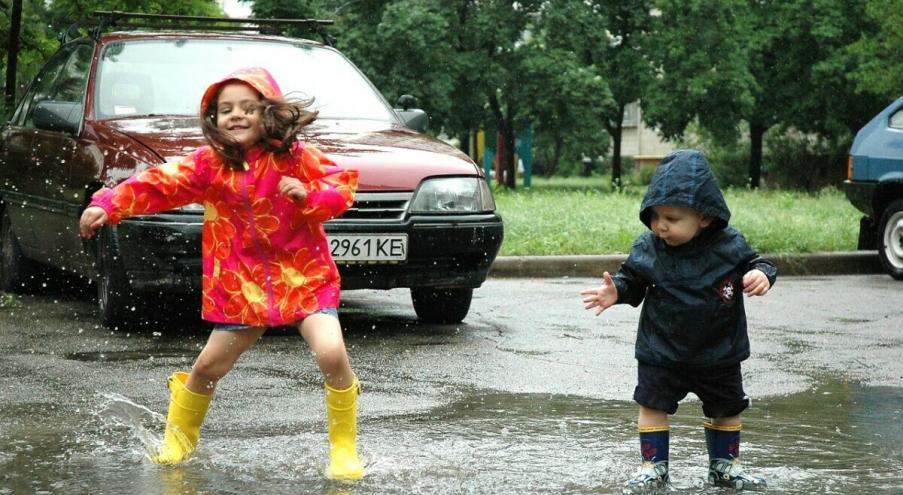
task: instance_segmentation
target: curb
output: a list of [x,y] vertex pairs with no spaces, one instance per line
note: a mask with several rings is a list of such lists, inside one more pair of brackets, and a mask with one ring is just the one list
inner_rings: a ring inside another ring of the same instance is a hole
[[[605,270],[614,273],[627,258],[626,254],[611,255],[526,256],[502,256],[496,258],[489,272],[490,278],[543,278],[566,277],[600,277]],[[883,269],[877,255],[877,251],[850,251],[848,252],[823,252],[803,254],[761,255],[777,265],[779,276],[844,275],[883,273]]]

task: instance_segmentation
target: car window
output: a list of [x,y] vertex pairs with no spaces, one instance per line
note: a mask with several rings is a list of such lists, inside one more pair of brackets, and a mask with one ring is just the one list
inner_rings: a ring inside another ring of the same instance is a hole
[[82,102],[84,99],[93,50],[92,45],[82,44],[77,46],[74,52],[61,72],[55,85],[53,98],[57,101],[76,102]]
[[52,91],[55,82],[75,47],[64,47],[48,61],[43,69],[32,83],[28,91],[23,99],[23,103],[16,115],[14,120],[24,126],[33,126],[31,119],[31,114],[36,103],[42,101],[50,99],[52,95]]
[[26,102],[20,112],[25,116],[23,125],[30,127],[33,126],[32,115],[34,107],[41,101],[80,102],[84,100],[93,49],[92,45],[84,44],[67,47],[49,62],[44,70],[35,81],[32,88],[26,96]]
[[890,116],[889,123],[889,127],[896,129],[903,129],[903,108],[900,108]]
[[338,52],[322,46],[266,41],[235,40],[182,39],[178,40],[141,40],[114,42],[104,47],[99,64],[95,98],[97,119],[153,114],[197,116],[201,95],[208,85],[236,69],[253,66],[263,67],[271,72],[285,94],[304,98],[315,97],[313,108],[320,112],[319,118],[345,118],[396,121],[395,116],[384,100],[354,66]]

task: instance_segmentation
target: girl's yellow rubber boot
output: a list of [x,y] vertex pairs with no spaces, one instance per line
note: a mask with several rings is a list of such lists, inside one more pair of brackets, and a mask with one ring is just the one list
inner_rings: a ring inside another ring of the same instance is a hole
[[156,464],[177,464],[189,455],[195,448],[199,439],[200,426],[203,422],[212,398],[212,394],[198,394],[187,389],[185,385],[189,375],[184,372],[176,372],[167,380],[171,395],[163,442],[157,453],[152,459]]
[[328,471],[328,478],[339,480],[353,480],[361,478],[364,474],[364,469],[358,457],[356,449],[357,417],[357,398],[360,392],[360,385],[356,377],[351,386],[344,390],[337,390],[325,384],[328,427],[328,434],[330,446],[330,463]]

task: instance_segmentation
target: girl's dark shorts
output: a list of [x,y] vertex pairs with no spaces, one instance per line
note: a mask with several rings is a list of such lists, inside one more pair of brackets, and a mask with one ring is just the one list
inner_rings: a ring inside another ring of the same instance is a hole
[[678,403],[691,391],[701,400],[704,415],[709,418],[731,417],[739,414],[749,406],[749,399],[743,390],[740,364],[724,368],[712,369],[681,369],[661,367],[640,363],[638,365],[638,384],[634,393],[634,400],[642,406],[663,411],[672,415],[678,410]]
[[[217,323],[212,330],[225,331],[241,331],[255,327],[243,324],[237,324]],[[310,314],[325,314],[338,319],[338,313],[336,308],[322,308]],[[300,320],[294,324],[296,326],[300,321]]]

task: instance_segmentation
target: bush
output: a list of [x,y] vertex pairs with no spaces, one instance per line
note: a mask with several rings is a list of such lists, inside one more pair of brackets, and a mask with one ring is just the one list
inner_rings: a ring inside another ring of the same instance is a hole
[[800,189],[808,191],[816,191],[828,186],[840,186],[846,175],[847,153],[850,143],[848,138],[834,142],[815,136],[804,135],[792,130],[774,129],[778,132],[769,132],[766,137],[767,154],[763,164],[763,172],[767,172],[769,177],[775,186],[788,189]]
[[[704,153],[710,163],[714,175],[722,188],[731,187],[747,187],[749,183],[749,142],[747,138],[737,140],[736,142],[726,143],[719,142],[706,130],[694,122],[688,129],[683,138],[676,143],[678,148],[688,148],[697,149]],[[745,128],[742,134],[746,135]]]

